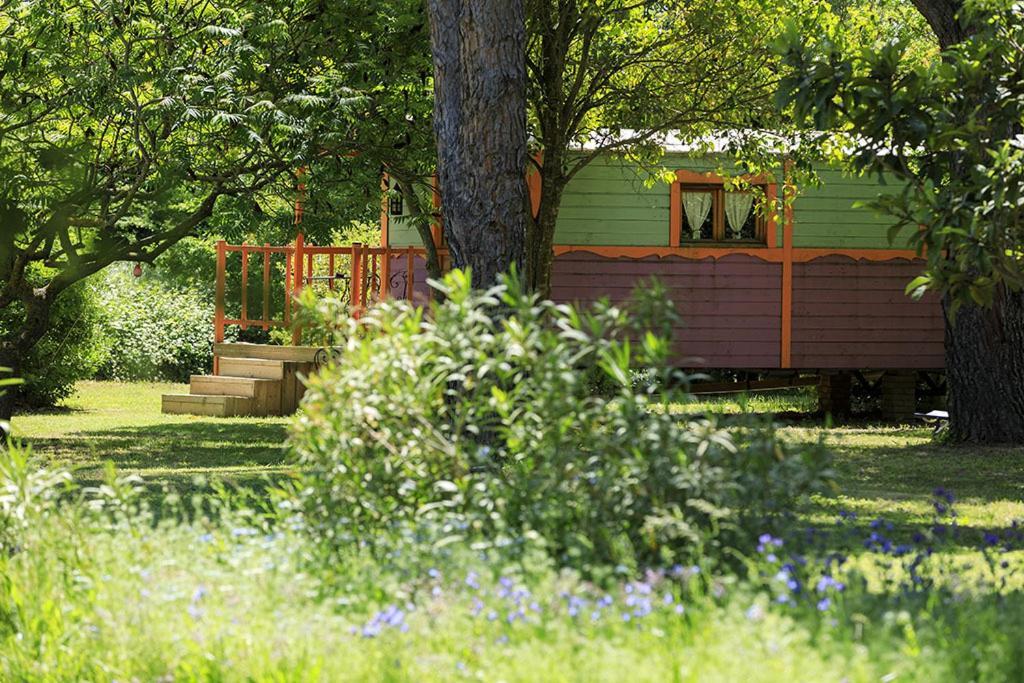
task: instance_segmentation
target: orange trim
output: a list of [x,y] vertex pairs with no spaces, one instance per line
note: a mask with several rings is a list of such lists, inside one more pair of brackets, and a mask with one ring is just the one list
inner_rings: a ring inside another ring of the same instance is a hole
[[[681,185],[686,184],[723,184],[730,179],[711,172],[700,172],[683,169],[675,170],[676,179],[670,186],[670,222],[669,247],[680,247],[683,222],[681,196]],[[774,178],[766,174],[755,175],[745,174],[734,177],[752,185],[765,185],[766,206],[773,207],[777,194],[777,184]],[[775,248],[776,242],[777,222],[774,209],[764,217],[764,242],[766,247]],[[713,223],[717,226],[724,226],[724,203],[719,199],[715,201],[717,214]],[[719,238],[724,238],[724,235],[715,235]]]
[[729,177],[722,176],[712,172],[700,172],[682,169],[676,171],[676,178],[679,183],[714,184],[724,184],[727,180],[734,179],[738,179],[753,185],[767,185],[775,183],[775,179],[768,175],[764,174],[757,175],[745,174]]
[[802,263],[826,256],[843,256],[857,260],[880,261],[885,261],[897,259],[917,260],[924,258],[914,250],[898,249],[841,249],[819,248],[793,248],[793,260],[797,263]]
[[678,180],[670,184],[670,228],[669,243],[670,247],[677,248],[680,246],[682,227],[681,184]]
[[691,259],[719,258],[735,254],[754,256],[770,262],[780,262],[782,257],[780,249],[768,249],[761,246],[745,247],[689,246],[670,247],[662,246],[603,246],[581,245],[554,245],[555,256],[576,252],[587,252],[607,258],[643,258],[653,256],[663,257],[674,256]]
[[[753,256],[767,262],[783,263],[785,256],[785,249],[778,247],[769,248],[760,246],[742,247],[716,246],[695,246],[691,244],[678,247],[656,246],[567,245],[554,245],[555,256],[571,253],[584,252],[607,258],[644,258],[653,256],[662,257],[674,256],[696,260],[710,258],[716,259],[735,254]],[[857,260],[876,261],[880,262],[897,259],[920,259],[913,250],[881,249],[836,249],[814,248],[792,248],[792,263],[804,263],[826,256],[842,256]]]
[[794,219],[792,207],[792,202],[795,196],[795,188],[790,181],[790,162],[786,163],[783,195],[785,200],[783,230],[783,253],[781,295],[780,361],[780,368],[791,368],[792,350],[793,274],[794,251],[793,246],[793,237]]
[[[294,258],[295,260],[295,279],[292,297],[298,295],[302,290],[304,283],[304,234],[300,231],[296,238]],[[302,331],[300,326],[296,325],[293,331],[293,345],[300,345]],[[312,275],[312,268],[310,268],[310,275]]]
[[537,165],[528,165],[527,172],[527,187],[530,199],[532,217],[535,218],[539,215],[542,195],[542,175],[538,167],[543,167],[543,149],[532,157]]

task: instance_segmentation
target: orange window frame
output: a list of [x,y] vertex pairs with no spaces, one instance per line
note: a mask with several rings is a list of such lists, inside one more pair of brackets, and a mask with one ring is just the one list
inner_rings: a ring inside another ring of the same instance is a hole
[[[674,247],[693,244],[734,244],[738,247],[747,248],[762,245],[769,248],[775,248],[778,218],[774,209],[758,216],[757,222],[756,245],[749,241],[729,240],[725,238],[724,194],[727,178],[714,173],[705,173],[686,170],[677,170],[675,179],[670,187],[670,225],[669,246]],[[712,203],[714,232],[712,240],[682,239],[683,226],[682,191],[692,188],[710,191],[715,195]],[[774,178],[766,175],[747,175],[737,176],[747,184],[762,187],[769,205],[775,204],[777,197],[777,183]]]

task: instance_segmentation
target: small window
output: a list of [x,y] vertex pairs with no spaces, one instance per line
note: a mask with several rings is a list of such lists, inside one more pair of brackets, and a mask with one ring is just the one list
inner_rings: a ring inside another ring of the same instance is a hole
[[402,190],[399,184],[395,183],[392,188],[391,194],[389,198],[389,213],[393,216],[402,216],[404,212],[404,206]]
[[754,192],[739,190],[726,190],[723,184],[693,184],[687,183],[680,186],[681,204],[681,241],[732,241],[765,242],[765,221],[758,215]]

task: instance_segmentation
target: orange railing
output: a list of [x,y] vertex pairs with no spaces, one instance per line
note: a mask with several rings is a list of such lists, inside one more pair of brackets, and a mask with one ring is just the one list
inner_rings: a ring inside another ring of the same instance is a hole
[[[282,246],[217,243],[217,267],[215,301],[215,342],[223,342],[229,326],[267,329],[276,328],[293,329],[293,343],[298,344],[301,332],[293,322],[293,299],[305,288],[313,287],[325,294],[330,293],[348,298],[355,316],[374,302],[387,298],[414,299],[427,296],[426,284],[425,249],[412,247],[402,248],[376,247],[357,243],[350,246],[326,247],[306,245],[301,234],[294,245]],[[252,260],[256,261],[259,282],[257,316],[253,312]],[[229,283],[238,293],[230,315],[228,311]],[[232,254],[240,254],[240,266],[231,269],[228,262]],[[280,300],[280,307],[273,306],[274,299]]]

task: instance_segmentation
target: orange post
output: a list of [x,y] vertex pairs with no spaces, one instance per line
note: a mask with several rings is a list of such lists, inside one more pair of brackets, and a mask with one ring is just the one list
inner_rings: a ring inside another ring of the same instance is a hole
[[[215,343],[219,344],[225,341],[225,301],[226,279],[226,241],[220,239],[216,244],[216,260],[217,266],[215,292]],[[219,358],[215,353],[214,358],[214,375],[219,373]]]
[[389,281],[390,272],[391,250],[385,247],[381,256],[380,277],[380,299],[385,300],[390,297],[390,279]]
[[[377,279],[378,273],[378,261],[379,255],[375,253],[370,253],[368,248],[369,269],[371,274],[369,280],[370,287],[372,288]],[[372,301],[379,299],[379,292],[369,291],[369,300]]]
[[[289,254],[286,250],[285,255],[285,279],[284,304],[285,308],[284,313],[284,321],[286,326],[290,325],[291,319],[292,298],[293,276],[293,269],[294,263],[293,254]],[[293,252],[293,249],[288,250]]]
[[791,368],[792,344],[793,271],[793,210],[792,206],[795,196],[795,190],[790,176],[791,162],[786,162],[783,196],[785,201],[784,207],[782,281],[781,301],[780,368]]
[[[294,258],[295,264],[293,294],[295,296],[299,295],[302,290],[304,282],[304,234],[300,231],[296,237]],[[299,345],[301,341],[301,327],[296,326],[293,332],[293,345]],[[297,213],[297,221],[301,221],[301,213]]]
[[680,247],[682,228],[681,183],[677,180],[670,184],[670,224],[669,247]]
[[241,247],[241,257],[242,261],[241,266],[241,330],[248,330],[248,252],[246,243],[243,241]]
[[370,268],[370,260],[369,247],[366,245],[361,245],[361,255],[360,274],[361,278],[360,287],[360,305],[361,309],[365,308],[368,302],[369,287],[370,283],[368,275]]
[[304,240],[304,234],[300,232],[296,237],[294,257],[295,263],[295,278],[292,292],[296,295],[300,293],[303,287],[304,281],[304,251],[305,247]]
[[270,326],[270,280],[271,268],[271,244],[265,243],[263,251],[263,309],[262,314],[264,330],[269,330]]

